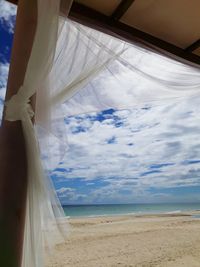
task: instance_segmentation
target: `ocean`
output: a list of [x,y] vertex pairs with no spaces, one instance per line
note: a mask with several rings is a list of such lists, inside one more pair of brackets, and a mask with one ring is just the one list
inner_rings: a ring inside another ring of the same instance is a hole
[[196,210],[200,210],[200,203],[163,203],[161,204],[109,204],[87,205],[63,205],[63,206],[66,216],[73,217],[84,217],[103,216],[116,215],[135,214],[137,215],[142,214],[165,213],[174,213],[179,212]]

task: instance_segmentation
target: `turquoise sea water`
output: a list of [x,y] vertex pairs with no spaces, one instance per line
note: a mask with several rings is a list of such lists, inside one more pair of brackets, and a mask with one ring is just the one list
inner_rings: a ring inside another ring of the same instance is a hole
[[63,206],[66,216],[75,217],[84,217],[101,216],[111,215],[134,214],[138,215],[137,214],[162,213],[172,213],[184,211],[199,210],[200,210],[200,203],[175,203],[165,204],[161,203],[163,204],[110,204],[104,205],[106,204],[100,205],[67,205]]

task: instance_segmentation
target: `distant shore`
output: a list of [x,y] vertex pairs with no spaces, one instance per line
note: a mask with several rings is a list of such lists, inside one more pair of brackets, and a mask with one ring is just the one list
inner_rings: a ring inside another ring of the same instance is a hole
[[200,267],[200,219],[192,217],[195,215],[196,217],[200,216],[200,210],[188,211],[175,213],[135,215],[89,217],[75,218],[70,218],[69,220],[71,227],[71,233],[66,243],[58,245],[53,254],[53,258],[48,258],[47,267],[118,267],[174,267]]

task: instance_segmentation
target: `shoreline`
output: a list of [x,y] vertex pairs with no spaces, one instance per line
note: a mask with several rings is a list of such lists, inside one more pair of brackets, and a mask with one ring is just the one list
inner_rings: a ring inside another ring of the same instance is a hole
[[70,219],[79,219],[84,218],[82,219],[88,218],[92,218],[107,217],[111,217],[130,216],[137,217],[156,216],[166,216],[170,215],[179,216],[187,216],[200,215],[200,210],[196,209],[198,210],[193,209],[195,210],[179,210],[169,211],[151,212],[142,212],[124,213],[109,214],[89,215],[75,215],[71,216],[67,215],[66,216],[65,218]]

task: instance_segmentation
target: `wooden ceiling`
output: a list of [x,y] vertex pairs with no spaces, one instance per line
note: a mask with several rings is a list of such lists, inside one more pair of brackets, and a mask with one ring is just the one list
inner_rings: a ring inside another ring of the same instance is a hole
[[[69,18],[83,24],[120,38],[129,42],[143,44],[156,50],[162,53],[170,55],[174,58],[191,64],[196,66],[200,66],[200,0],[74,0],[69,13]],[[8,0],[16,4],[17,4],[17,0]]]

